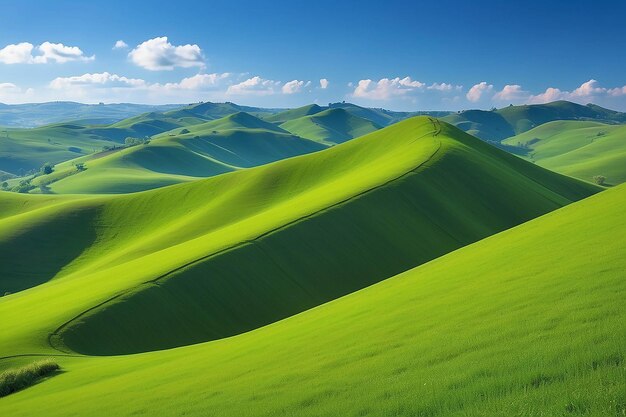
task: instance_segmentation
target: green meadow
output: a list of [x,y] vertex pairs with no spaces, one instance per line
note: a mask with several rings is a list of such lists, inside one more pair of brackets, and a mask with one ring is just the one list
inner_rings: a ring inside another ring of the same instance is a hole
[[[541,111],[529,105],[497,111],[510,128],[499,140],[474,137],[487,128],[469,129],[457,113],[440,119],[338,103],[327,107],[314,105],[283,111],[210,103],[139,115],[108,125],[53,125],[15,131],[15,135],[39,129],[78,132],[61,145],[113,143],[115,148],[71,158],[61,154],[51,173],[34,176],[31,193],[0,192],[0,385],[8,394],[0,398],[0,414],[14,416],[127,416],[139,415],[238,416],[562,416],[623,416],[626,412],[626,294],[624,246],[626,188],[622,183],[623,130],[614,114],[587,107],[600,120],[569,120],[580,108],[558,102]],[[609,189],[593,183],[595,175],[605,175]],[[30,167],[42,162],[20,149]]]

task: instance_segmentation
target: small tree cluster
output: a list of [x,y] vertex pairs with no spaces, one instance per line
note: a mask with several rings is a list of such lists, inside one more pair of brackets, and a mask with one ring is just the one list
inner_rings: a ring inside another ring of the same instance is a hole
[[125,140],[125,145],[128,147],[146,144],[150,141],[149,140],[144,138],[140,138],[128,137]]
[[606,177],[601,175],[597,175],[593,177],[593,178],[596,184],[601,185],[601,186],[605,184],[606,180]]
[[53,171],[53,165],[49,163],[45,163],[40,170],[40,173],[44,175],[47,175],[52,173]]

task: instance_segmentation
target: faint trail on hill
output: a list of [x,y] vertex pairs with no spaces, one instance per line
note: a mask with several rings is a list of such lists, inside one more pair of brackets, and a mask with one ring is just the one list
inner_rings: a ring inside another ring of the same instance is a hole
[[[240,241],[232,245],[188,262],[165,273],[154,278],[127,289],[83,311],[61,325],[48,335],[48,344],[54,349],[65,354],[65,356],[76,356],[81,357],[90,355],[71,354],[72,350],[63,350],[63,345],[60,341],[60,333],[74,321],[103,306],[145,285],[159,285],[159,281],[163,280],[171,275],[191,266],[247,244],[251,244],[271,234],[305,220],[344,204],[352,200],[384,187],[413,173],[428,163],[437,155],[441,148],[442,144],[440,140],[436,140],[436,149],[424,160],[415,167],[406,172],[383,183],[379,184],[318,210],[288,222],[277,227],[261,233],[253,238]],[[429,117],[430,122],[433,124],[433,131],[427,133],[417,137],[410,143],[412,143],[430,135],[435,139],[441,132],[441,125],[438,119]],[[18,356],[29,356],[27,355],[15,355]],[[58,338],[59,342],[54,343]]]

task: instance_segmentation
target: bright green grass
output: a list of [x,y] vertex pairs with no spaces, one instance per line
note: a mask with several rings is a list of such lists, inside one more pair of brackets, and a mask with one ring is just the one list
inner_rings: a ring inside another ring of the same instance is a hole
[[30,129],[8,129],[8,139],[5,134],[0,135],[0,169],[18,175],[32,170],[41,168],[46,162],[54,164],[100,150],[104,146],[116,145],[113,141],[102,137],[93,137],[88,134],[84,134],[84,128],[77,125],[62,124]]
[[283,123],[288,121],[315,114],[325,110],[317,104],[311,104],[296,108],[287,110],[265,117],[264,120],[274,123]]
[[453,127],[417,117],[328,150],[194,182],[136,194],[113,196],[23,196],[0,193],[0,248],[3,289],[16,293],[0,301],[0,314],[5,320],[0,355],[53,351],[48,338],[59,348],[102,354],[152,350],[218,338],[261,326],[353,291],[596,192],[597,187],[549,172],[491,147]]
[[563,120],[579,120],[596,121],[606,123],[626,123],[626,113],[620,113],[590,104],[585,106],[565,101],[556,101],[551,103],[531,105],[508,106],[503,108],[491,111],[473,110],[465,111],[447,116],[441,119],[456,126],[463,130],[484,140],[499,142],[512,136],[523,133],[543,124],[554,121]]
[[[626,303],[625,257],[623,253],[626,218],[621,215],[626,199],[626,187],[620,186],[454,252],[378,284],[264,328],[224,340],[153,353],[105,358],[57,357],[65,373],[0,401],[0,411],[11,416],[39,415],[43,409],[48,416],[99,415],[204,416],[439,416],[622,416],[626,411]],[[27,358],[4,360],[5,366],[23,363]]]
[[292,133],[305,138],[327,144],[334,144],[341,143],[359,136],[367,134],[380,129],[380,126],[368,120],[356,116],[341,108],[333,108],[307,116],[291,120],[281,124],[280,127]]
[[[104,194],[136,192],[194,180],[240,169],[265,164],[279,160],[324,149],[324,145],[294,136],[276,126],[245,113],[237,113],[221,119],[176,129],[156,136],[149,144],[65,162],[57,166],[52,174],[34,179],[33,184],[48,183],[49,192],[63,194]],[[77,172],[75,163],[84,163],[85,171]],[[180,133],[186,128],[188,133]]]
[[626,181],[626,126],[620,125],[608,125],[596,122],[574,121],[558,121],[545,124],[519,135],[506,139],[504,143],[510,145],[526,145],[529,149],[528,157],[539,165],[557,172],[572,176],[588,181],[593,181],[594,176],[601,175],[607,177],[607,184],[614,185]]

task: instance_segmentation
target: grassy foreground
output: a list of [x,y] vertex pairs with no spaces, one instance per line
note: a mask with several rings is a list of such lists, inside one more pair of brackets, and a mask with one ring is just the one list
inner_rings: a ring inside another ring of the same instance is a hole
[[[108,415],[195,416],[402,416],[406,415],[489,416],[622,416],[626,411],[626,303],[625,257],[623,253],[626,218],[621,215],[626,201],[626,188],[622,185],[466,247],[373,286],[264,328],[223,340],[160,352],[105,358],[57,357],[66,373],[0,400],[0,410],[7,416],[33,416],[45,409],[48,416]],[[5,366],[25,359],[4,360]]]

